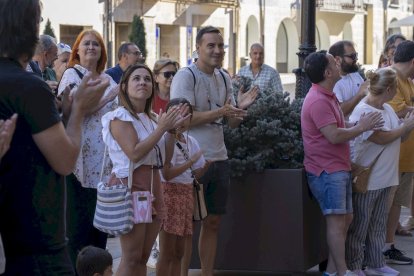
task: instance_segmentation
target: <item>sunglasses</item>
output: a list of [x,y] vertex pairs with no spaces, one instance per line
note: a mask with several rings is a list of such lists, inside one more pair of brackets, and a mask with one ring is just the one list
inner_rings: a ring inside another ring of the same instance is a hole
[[168,79],[175,76],[176,72],[174,71],[168,71],[164,72],[159,72],[163,74],[164,78]]
[[358,53],[354,53],[350,54],[344,54],[343,57],[347,57],[353,60],[357,60],[358,58]]

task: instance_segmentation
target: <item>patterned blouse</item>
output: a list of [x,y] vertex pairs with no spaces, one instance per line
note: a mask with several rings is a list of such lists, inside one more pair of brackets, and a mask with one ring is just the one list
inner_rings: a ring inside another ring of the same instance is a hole
[[[117,98],[115,98],[93,114],[85,118],[82,129],[82,134],[81,151],[77,160],[74,173],[77,178],[85,188],[96,188],[98,183],[100,180],[100,175],[104,155],[105,147],[102,136],[102,128],[101,119],[103,115],[117,108],[118,104]],[[58,94],[62,93],[66,86],[72,83],[79,85],[81,81],[80,78],[74,69],[67,69],[63,75],[58,88]],[[111,174],[111,163],[107,152],[105,160],[105,164],[103,176],[105,177]],[[103,99],[117,85],[108,74],[103,73],[100,75],[110,79],[110,85],[106,90]],[[75,68],[79,70],[82,74],[86,74],[89,70],[79,65],[75,65]],[[71,91],[72,94],[76,88]]]

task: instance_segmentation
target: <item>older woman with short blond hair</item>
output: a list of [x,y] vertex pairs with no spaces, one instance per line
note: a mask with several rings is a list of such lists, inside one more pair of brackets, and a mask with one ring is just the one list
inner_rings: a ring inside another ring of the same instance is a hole
[[[357,121],[363,113],[377,112],[381,113],[385,125],[380,129],[366,131],[351,141],[351,158],[353,162],[366,167],[373,166],[369,179],[366,193],[353,192],[352,196],[353,210],[353,220],[349,228],[346,241],[346,257],[347,265],[357,276],[368,275],[399,275],[398,271],[387,266],[382,250],[385,243],[386,227],[389,208],[389,199],[392,187],[398,185],[399,179],[398,164],[401,140],[407,137],[414,127],[414,114],[409,114],[401,123],[395,112],[387,102],[393,99],[396,94],[397,82],[395,70],[388,67],[366,73],[369,84],[369,93],[355,108],[350,117],[350,121]],[[365,270],[361,270],[363,266],[367,266]]]

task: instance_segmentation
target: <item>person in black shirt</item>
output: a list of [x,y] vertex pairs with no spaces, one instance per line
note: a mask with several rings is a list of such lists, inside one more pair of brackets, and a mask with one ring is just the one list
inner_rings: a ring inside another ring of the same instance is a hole
[[1,0],[0,5],[0,95],[0,119],[6,120],[16,113],[18,114],[15,132],[8,151],[3,157],[0,164],[0,230],[3,240],[6,259],[6,268],[5,275],[75,275],[67,253],[65,234],[65,194],[62,175],[71,174],[79,153],[81,141],[81,126],[87,112],[96,107],[109,83],[106,79],[91,80],[90,74],[86,74],[73,98],[70,117],[65,130],[55,104],[53,95],[47,84],[35,75],[25,71],[26,66],[33,55],[38,38],[40,15],[40,0]]

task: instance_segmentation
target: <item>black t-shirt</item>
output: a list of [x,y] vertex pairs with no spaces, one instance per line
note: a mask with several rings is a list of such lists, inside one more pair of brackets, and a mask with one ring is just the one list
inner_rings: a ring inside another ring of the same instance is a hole
[[27,72],[15,61],[5,58],[0,58],[0,119],[8,119],[14,112],[19,115],[15,131],[10,148],[0,162],[0,232],[3,239],[6,255],[17,255],[47,253],[53,250],[62,248],[65,244],[64,192],[63,177],[54,172],[34,142],[32,135],[47,129],[61,121],[60,117],[54,102],[54,97],[48,85],[34,74]]

